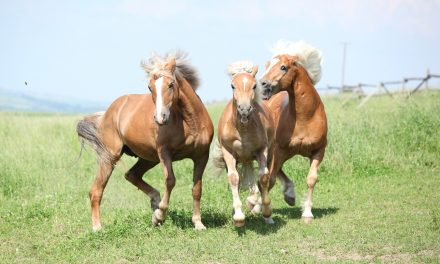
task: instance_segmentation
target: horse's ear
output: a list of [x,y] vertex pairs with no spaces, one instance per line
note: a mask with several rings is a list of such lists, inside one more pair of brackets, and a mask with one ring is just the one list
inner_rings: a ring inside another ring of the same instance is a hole
[[255,77],[258,71],[258,65],[254,65],[256,66],[253,66],[251,74],[254,78]]
[[174,58],[170,58],[172,59],[169,59],[165,66],[166,70],[167,69],[173,73],[175,69],[176,65],[176,59]]
[[296,56],[289,56],[289,60],[290,60],[292,65],[294,66],[298,66],[299,64],[299,58]]

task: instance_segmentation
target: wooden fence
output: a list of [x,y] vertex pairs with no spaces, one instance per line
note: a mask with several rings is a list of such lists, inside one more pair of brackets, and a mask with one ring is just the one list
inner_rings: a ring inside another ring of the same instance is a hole
[[[396,93],[400,94],[404,94],[408,97],[419,91],[424,84],[426,88],[429,88],[428,80],[435,78],[440,78],[440,75],[435,74],[431,74],[428,69],[426,76],[422,77],[416,77],[404,78],[398,81],[389,81],[381,82],[377,84],[372,84],[360,83],[356,85],[333,86],[327,85],[327,87],[321,88],[317,88],[318,91],[327,91],[336,90],[340,93],[351,93],[351,96],[348,96],[343,102],[344,105],[349,101],[354,98],[364,97],[363,98],[357,107],[362,107],[372,96],[381,95],[387,95],[393,98]],[[392,91],[389,86],[395,86],[400,84],[400,89],[396,91]],[[417,85],[410,88],[407,83],[418,81]],[[374,89],[374,91],[369,93],[365,93],[365,88]]]

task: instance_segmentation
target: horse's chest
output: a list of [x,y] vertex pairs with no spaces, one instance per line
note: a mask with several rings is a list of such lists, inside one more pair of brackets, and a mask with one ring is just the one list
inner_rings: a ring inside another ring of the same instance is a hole
[[210,137],[205,135],[206,134],[204,131],[200,131],[200,134],[191,134],[181,138],[172,138],[168,139],[167,148],[170,149],[173,154],[173,159],[177,160],[194,156],[194,154],[199,153],[203,153],[208,150],[211,142]]
[[321,141],[321,138],[316,136],[316,135],[306,133],[304,134],[300,134],[293,137],[292,137],[289,145],[289,149],[292,155],[298,154],[306,156],[310,155],[318,148]]
[[255,159],[256,153],[256,151],[260,148],[260,144],[256,144],[258,143],[252,141],[248,141],[234,140],[232,144],[232,148],[237,159],[241,161],[247,161]]

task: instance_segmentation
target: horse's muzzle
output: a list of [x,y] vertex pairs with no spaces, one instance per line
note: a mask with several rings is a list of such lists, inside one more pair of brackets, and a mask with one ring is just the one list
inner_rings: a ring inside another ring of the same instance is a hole
[[260,84],[262,87],[262,99],[264,100],[268,100],[270,99],[272,95],[273,87],[269,81],[265,80],[261,80],[260,83]]
[[160,114],[162,115],[158,117],[155,113],[154,118],[155,122],[160,126],[165,125],[168,123],[169,119],[169,115],[165,114]]
[[248,122],[249,120],[249,116],[253,109],[252,105],[240,105],[239,103],[238,108],[238,113],[240,118],[240,122],[244,124]]

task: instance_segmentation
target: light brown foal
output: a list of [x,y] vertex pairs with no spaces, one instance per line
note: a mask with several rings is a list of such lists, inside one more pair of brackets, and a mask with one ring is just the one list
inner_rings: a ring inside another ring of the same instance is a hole
[[267,106],[271,109],[274,117],[276,130],[273,162],[270,169],[271,173],[271,188],[277,176],[284,188],[284,199],[290,205],[295,205],[295,195],[293,183],[282,170],[283,163],[297,154],[310,158],[310,167],[307,179],[308,192],[303,206],[302,219],[306,222],[310,222],[313,217],[312,210],[312,194],[318,178],[318,167],[323,159],[327,141],[327,121],[324,106],[314,86],[319,81],[321,74],[321,53],[315,48],[303,42],[294,43],[281,41],[275,46],[273,57],[266,65],[266,71],[260,82],[263,87],[263,97],[270,100],[266,101]]
[[[273,120],[269,110],[265,105],[261,104],[260,97],[260,91],[255,76],[258,70],[258,66],[254,66],[249,62],[236,62],[229,66],[228,71],[232,79],[231,84],[233,95],[233,99],[228,103],[221,116],[218,127],[218,141],[219,145],[214,155],[215,166],[222,167],[226,166],[229,182],[233,197],[233,224],[239,227],[244,225],[245,219],[239,195],[239,186],[252,188],[252,194],[248,199],[248,204],[254,213],[258,213],[260,209],[253,206],[260,206],[254,196],[257,191],[256,182],[253,170],[253,161],[256,160],[259,165],[259,179],[258,184],[262,197],[262,213],[264,218],[267,223],[273,223],[271,216],[271,210],[269,195],[269,173],[268,166],[272,152],[272,146],[274,131]],[[243,175],[239,175],[236,167],[238,162],[243,164]]]
[[[165,221],[171,193],[176,181],[172,165],[172,161],[180,160],[186,158],[192,159],[194,163],[193,178],[193,213],[192,220],[197,230],[206,229],[201,221],[200,202],[202,190],[202,176],[209,157],[209,149],[213,134],[213,126],[207,111],[195,91],[199,83],[196,70],[186,60],[186,55],[180,51],[163,56],[155,55],[142,65],[149,78],[149,88],[152,94],[133,94],[120,97],[114,101],[106,111],[87,116],[77,124],[77,131],[80,137],[91,144],[97,152],[99,166],[97,176],[89,193],[92,211],[92,226],[94,231],[101,229],[100,214],[100,205],[104,189],[116,163],[124,153],[139,158],[135,165],[125,174],[126,179],[148,195],[151,200],[151,206],[153,210],[152,221],[154,225],[159,225]],[[158,191],[142,179],[145,172],[157,165],[160,162],[163,168],[165,179],[165,188],[162,199]]]

